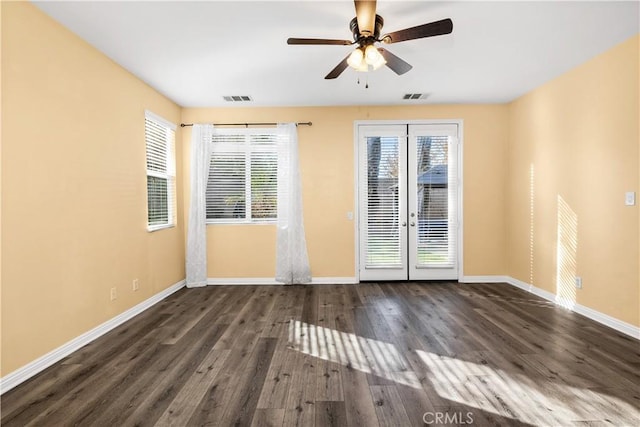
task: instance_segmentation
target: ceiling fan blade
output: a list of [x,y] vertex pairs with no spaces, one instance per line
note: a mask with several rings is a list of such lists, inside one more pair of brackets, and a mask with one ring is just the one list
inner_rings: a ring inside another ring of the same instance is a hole
[[330,73],[325,76],[325,79],[334,79],[338,77],[348,66],[347,59],[348,61],[349,55],[346,56]]
[[382,48],[378,48],[378,50],[382,55],[387,62],[386,63],[387,66],[398,75],[402,75],[412,69],[412,66],[397,56],[386,50]]
[[351,45],[354,43],[347,40],[325,39],[305,38],[288,38],[287,43],[289,45]]
[[410,40],[447,34],[451,33],[453,29],[453,24],[451,19],[446,19],[401,30],[387,34],[381,39],[386,43],[395,43]]
[[356,14],[359,31],[361,35],[373,35],[375,29],[376,7],[376,0],[354,0],[355,4]]

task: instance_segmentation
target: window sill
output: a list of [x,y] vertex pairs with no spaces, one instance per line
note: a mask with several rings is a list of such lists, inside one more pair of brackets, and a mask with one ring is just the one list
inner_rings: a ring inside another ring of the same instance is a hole
[[147,226],[147,231],[151,233],[157,231],[170,228],[174,228],[175,226],[175,224],[167,224],[163,225]]
[[258,226],[271,225],[277,225],[277,219],[272,221],[252,222],[248,221],[244,222],[206,222],[206,226],[239,226],[254,225]]

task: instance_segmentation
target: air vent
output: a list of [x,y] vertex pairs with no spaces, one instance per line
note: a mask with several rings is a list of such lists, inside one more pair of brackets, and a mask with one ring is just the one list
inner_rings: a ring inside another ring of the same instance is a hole
[[228,102],[245,102],[252,101],[252,98],[249,96],[244,95],[240,96],[223,96],[223,99]]
[[422,93],[408,93],[410,94],[406,94],[403,96],[403,100],[413,100],[426,99],[429,95],[430,94]]

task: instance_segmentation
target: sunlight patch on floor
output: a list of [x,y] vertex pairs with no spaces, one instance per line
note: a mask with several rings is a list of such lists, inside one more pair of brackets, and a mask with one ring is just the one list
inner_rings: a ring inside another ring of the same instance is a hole
[[372,374],[386,379],[418,389],[421,388],[420,382],[413,371],[409,369],[407,361],[398,351],[394,345],[385,342],[306,323],[298,321],[291,321],[289,325],[289,347],[306,354],[328,361],[337,363],[368,374]]
[[560,381],[533,380],[525,374],[510,373],[500,369],[496,369],[486,364],[471,362],[423,351],[415,351],[431,373],[430,380],[441,397],[486,411],[536,425],[548,425],[550,421],[574,421],[593,420],[594,406],[602,411],[602,419],[608,419],[619,425],[629,422],[629,418],[624,418],[622,414],[633,414],[640,420],[640,411],[627,402],[592,389],[574,387]]
[[[640,411],[621,399],[590,389],[571,386],[556,372],[557,378],[549,379],[546,374],[541,373],[533,379],[526,374],[512,373],[493,367],[485,360],[468,361],[420,350],[410,350],[418,356],[414,363],[423,362],[419,372],[428,371],[427,381],[441,398],[504,417],[535,425],[572,421],[587,421],[592,419],[594,407],[602,412],[602,418],[623,424],[630,421],[622,414],[631,414],[640,419]],[[295,320],[289,323],[289,348],[320,359],[335,363],[420,390],[422,385],[412,366],[393,344]]]

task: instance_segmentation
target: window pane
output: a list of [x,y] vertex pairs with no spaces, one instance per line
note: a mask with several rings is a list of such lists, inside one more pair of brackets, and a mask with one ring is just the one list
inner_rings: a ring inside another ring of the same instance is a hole
[[146,155],[148,214],[148,229],[164,226],[173,225],[175,221],[175,135],[174,126],[150,112],[145,112],[145,133]]
[[167,172],[167,147],[168,143],[167,138],[167,128],[158,123],[147,118],[145,121],[145,126],[147,158],[147,171]]
[[277,217],[277,158],[276,153],[272,151],[266,152],[254,152],[251,156],[251,209],[252,219],[273,219]]
[[211,156],[206,195],[206,219],[228,219],[239,218],[244,219],[246,216],[246,174],[245,157],[243,153],[229,152],[223,152]]
[[398,194],[400,183],[398,157],[399,159],[400,141],[397,137],[367,137],[367,207],[368,211],[367,222],[367,237],[366,268],[373,268],[387,267],[396,268],[402,265],[402,250],[399,217],[399,203]]
[[160,225],[168,223],[168,191],[167,179],[153,176],[147,176],[148,211],[148,225]]
[[447,136],[417,136],[417,150],[416,155],[419,160],[417,173],[418,229],[417,237],[418,265],[423,266],[448,266],[453,265],[454,261],[451,257],[451,251],[449,241],[449,189],[448,146],[449,140]]
[[277,219],[277,175],[278,159],[276,149],[277,133],[267,130],[234,130],[215,133],[212,139],[212,152],[206,193],[207,219],[222,223],[245,222],[261,222]]

